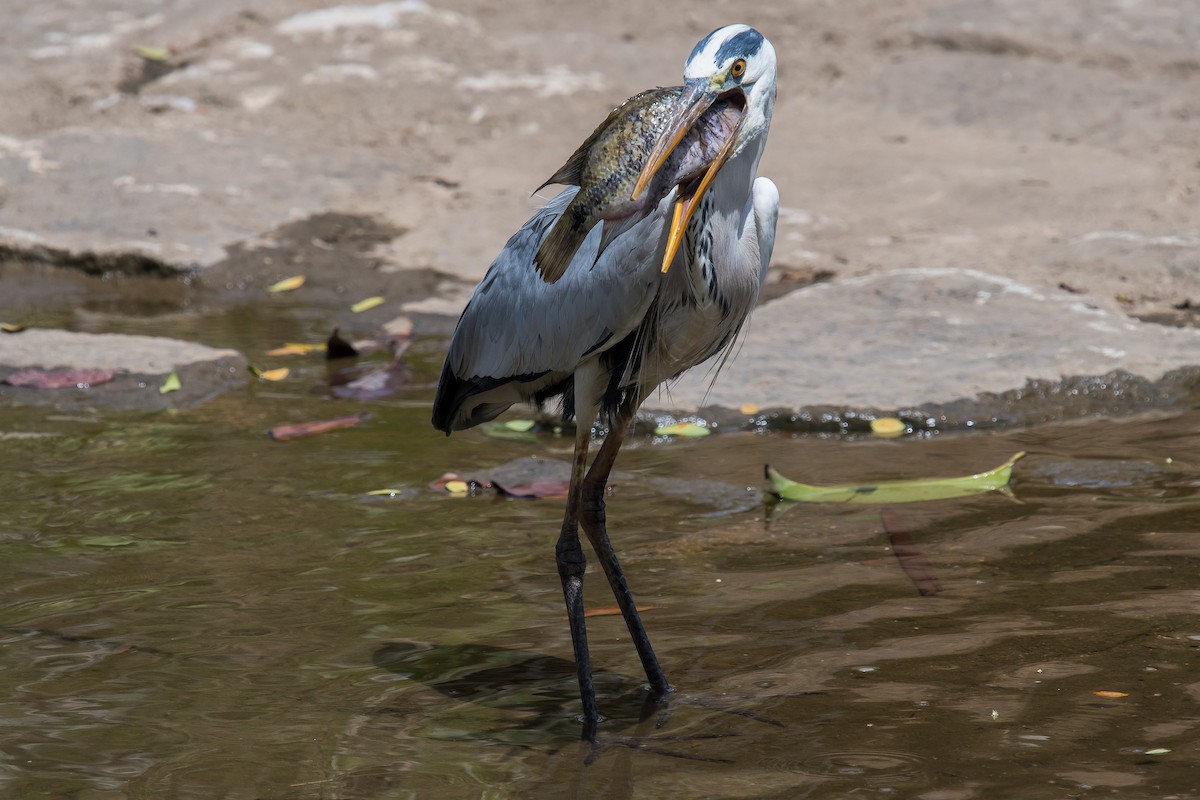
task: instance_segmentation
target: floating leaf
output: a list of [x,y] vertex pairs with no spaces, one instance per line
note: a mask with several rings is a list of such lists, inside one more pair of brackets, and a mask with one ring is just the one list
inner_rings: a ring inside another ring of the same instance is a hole
[[176,371],[172,371],[166,378],[163,383],[159,388],[160,395],[172,392],[178,391],[182,388],[180,379]]
[[134,48],[134,53],[139,57],[147,61],[164,62],[169,60],[171,55],[167,48],[152,46],[141,45]]
[[933,478],[891,481],[868,485],[814,486],[791,481],[767,465],[765,469],[766,477],[771,483],[772,491],[782,499],[803,502],[878,503],[903,503],[956,498],[1005,488],[1009,484],[1013,464],[1026,454],[1019,452],[999,467],[983,473],[957,478]]
[[356,313],[360,313],[376,307],[384,303],[385,299],[380,296],[374,296],[362,300],[352,305],[351,310]]
[[272,356],[305,355],[325,349],[325,344],[286,343],[284,346],[267,351],[267,355]]
[[302,275],[296,275],[278,281],[267,288],[267,292],[277,293],[291,291],[301,287],[305,282],[306,278]]
[[277,441],[281,441],[321,434],[329,431],[356,426],[370,415],[366,411],[357,415],[317,421],[278,426],[268,431],[268,436]]
[[24,331],[27,327],[26,325],[9,323],[0,323],[0,331],[7,333],[18,333]]
[[1167,748],[1163,748],[1155,748],[1145,751],[1145,755],[1163,755],[1171,752],[1171,749]]
[[51,370],[31,368],[13,372],[4,379],[9,385],[30,387],[38,389],[85,388],[110,381],[114,378],[116,371],[111,369],[101,370],[93,370],[68,368]]
[[760,407],[754,403],[743,403],[739,409],[740,413],[748,415],[753,415],[759,413]]
[[288,377],[288,373],[293,372],[286,367],[282,367],[275,369],[260,369],[256,366],[250,365],[250,374],[261,380],[282,380]]
[[682,422],[671,425],[656,427],[654,431],[656,435],[668,436],[691,437],[701,437],[710,435],[712,431],[708,427],[692,422]]
[[1116,691],[1102,690],[1092,692],[1094,695],[1107,698],[1120,698],[1129,697],[1128,693]]
[[459,494],[491,489],[492,483],[485,481],[481,482],[471,478],[465,477],[453,472],[447,472],[429,484],[429,488]]
[[871,420],[870,425],[872,432],[878,436],[886,438],[898,437],[908,431],[908,426],[900,419],[893,417],[884,417]]
[[406,490],[400,489],[379,489],[377,490],[373,490],[366,492],[366,495],[371,496],[394,496],[402,493]]
[[535,427],[536,423],[532,420],[510,420],[503,423],[505,428],[517,432],[529,432]]

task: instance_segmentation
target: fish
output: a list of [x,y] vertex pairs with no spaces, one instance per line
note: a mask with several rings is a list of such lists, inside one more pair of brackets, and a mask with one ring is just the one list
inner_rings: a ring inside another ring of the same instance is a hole
[[613,110],[571,156],[538,190],[555,183],[580,188],[541,244],[532,261],[544,281],[552,284],[562,277],[590,230],[601,221],[605,223],[597,256],[621,233],[643,218],[677,187],[697,183],[736,133],[744,113],[744,103],[733,99],[719,99],[706,110],[667,158],[645,189],[633,200],[637,180],[657,142],[665,135],[684,88],[679,86],[654,88],[637,94]]

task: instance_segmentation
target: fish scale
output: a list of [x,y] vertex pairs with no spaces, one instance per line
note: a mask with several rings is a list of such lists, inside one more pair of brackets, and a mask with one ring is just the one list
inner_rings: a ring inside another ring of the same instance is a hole
[[597,257],[615,237],[658,205],[676,187],[697,179],[718,156],[726,140],[735,132],[742,113],[739,107],[725,100],[716,101],[701,117],[673,151],[641,196],[631,199],[638,178],[656,143],[666,132],[683,89],[679,86],[651,89],[634,96],[613,111],[550,179],[538,189],[551,184],[576,185],[581,188],[541,245],[533,260],[544,280],[555,283],[566,270],[589,231],[600,221],[606,222]]

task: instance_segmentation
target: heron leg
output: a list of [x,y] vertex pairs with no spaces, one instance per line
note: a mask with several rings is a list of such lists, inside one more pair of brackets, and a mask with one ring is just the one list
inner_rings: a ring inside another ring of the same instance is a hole
[[622,404],[609,432],[582,482],[581,492],[580,523],[598,557],[625,621],[654,695],[662,695],[673,691],[656,657],[615,552],[606,531],[605,492],[608,479],[627,430],[638,405],[638,398],[631,392]]
[[581,489],[585,473],[592,417],[578,416],[576,442],[566,506],[559,538],[556,544],[556,563],[562,586],[570,629],[583,710],[584,738],[594,742],[596,727],[600,721],[591,671],[586,631],[583,595],[583,581],[587,560],[580,543],[579,528]]

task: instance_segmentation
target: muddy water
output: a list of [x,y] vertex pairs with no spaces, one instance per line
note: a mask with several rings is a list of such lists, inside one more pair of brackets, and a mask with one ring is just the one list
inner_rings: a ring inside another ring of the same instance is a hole
[[[0,795],[7,797],[146,798],[858,797],[955,798],[1196,797],[1200,755],[1200,410],[1135,419],[895,440],[729,433],[694,441],[635,441],[622,457],[610,504],[610,528],[676,694],[666,705],[644,706],[638,664],[618,617],[589,620],[602,709],[609,717],[596,753],[579,744],[570,649],[552,557],[561,501],[452,498],[424,488],[443,471],[482,469],[525,456],[564,458],[570,443],[549,436],[529,443],[495,441],[473,431],[446,440],[428,428],[428,405],[440,342],[429,338],[413,347],[414,387],[390,400],[370,403],[329,400],[325,365],[301,360],[283,385],[259,384],[195,410],[149,416],[5,410],[0,435],[0,644]],[[1014,493],[904,506],[767,506],[758,493],[764,461],[795,479],[827,483],[969,473],[995,466],[1020,449],[1030,453],[1015,469]],[[91,328],[181,335],[246,351],[254,362],[279,341],[320,338],[321,326],[280,308],[177,318],[90,317]],[[263,434],[272,425],[360,412],[373,413],[362,426],[309,439],[274,443]],[[884,521],[913,540],[942,591],[922,597],[889,549]],[[589,572],[588,603],[611,606],[601,574]]]

